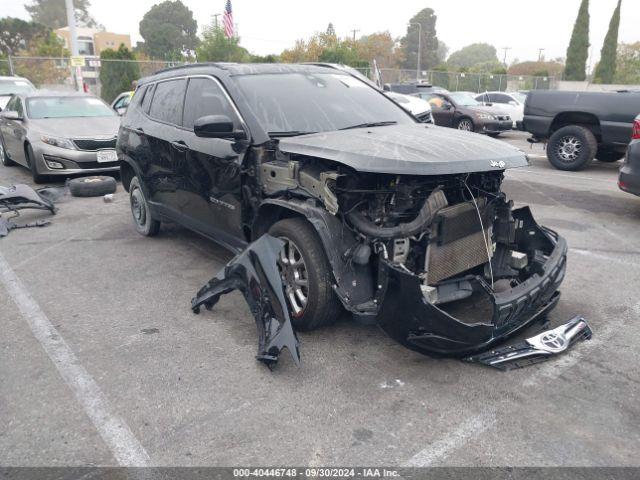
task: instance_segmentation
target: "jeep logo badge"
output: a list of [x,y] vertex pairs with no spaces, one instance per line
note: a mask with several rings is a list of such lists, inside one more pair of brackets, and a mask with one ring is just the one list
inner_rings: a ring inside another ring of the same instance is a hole
[[503,161],[491,161],[490,164],[491,167],[496,168],[504,169],[506,167],[506,163]]

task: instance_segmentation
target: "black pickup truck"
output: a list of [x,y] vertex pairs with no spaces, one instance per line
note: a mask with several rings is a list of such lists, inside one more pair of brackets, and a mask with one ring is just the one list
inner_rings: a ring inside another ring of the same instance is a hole
[[540,141],[547,142],[547,157],[552,165],[561,170],[577,171],[587,167],[594,158],[603,162],[615,162],[624,157],[627,146],[630,142],[634,119],[640,112],[640,91],[600,92],[577,92],[538,90],[529,92],[525,105],[524,118],[520,128],[532,134],[532,141]]

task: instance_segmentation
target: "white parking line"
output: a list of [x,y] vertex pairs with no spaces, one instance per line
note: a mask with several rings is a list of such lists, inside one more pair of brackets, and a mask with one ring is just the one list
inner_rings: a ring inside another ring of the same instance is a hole
[[150,462],[149,456],[123,419],[113,413],[111,406],[95,381],[80,363],[78,359],[60,334],[45,315],[0,252],[0,281],[19,310],[22,316],[66,383],[72,391],[120,466],[147,466]]
[[442,439],[433,443],[409,459],[403,466],[408,467],[425,467],[431,465],[452,451],[458,449],[471,439],[476,437],[491,427],[496,421],[496,416],[494,412],[489,412],[468,418],[458,425],[456,429],[450,432]]

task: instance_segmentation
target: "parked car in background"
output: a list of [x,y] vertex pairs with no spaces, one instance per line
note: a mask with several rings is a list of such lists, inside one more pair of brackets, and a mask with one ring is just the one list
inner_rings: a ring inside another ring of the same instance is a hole
[[446,89],[423,82],[412,82],[408,83],[388,83],[383,86],[384,90],[403,94],[412,95],[423,93],[427,94],[430,93],[449,93]]
[[395,101],[403,108],[408,111],[418,119],[422,123],[433,123],[432,112],[431,106],[429,102],[420,98],[414,96],[401,94],[394,92],[384,92],[387,96]]
[[498,112],[491,107],[484,106],[473,98],[470,94],[463,92],[452,92],[447,94],[441,93],[420,94],[421,98],[428,100],[432,107],[433,120],[436,125],[485,134],[495,137],[501,133],[512,129],[512,122],[510,117],[506,114]]
[[624,162],[620,170],[618,186],[622,190],[640,196],[640,115],[638,115],[634,122],[632,133],[632,140],[628,147]]
[[115,98],[111,105],[111,107],[117,114],[121,116],[125,113],[127,108],[134,93],[133,91],[128,91],[120,94]]
[[547,156],[550,163],[557,169],[571,171],[583,170],[595,159],[604,162],[615,162],[624,157],[631,138],[634,121],[640,110],[640,92],[627,91],[615,92],[582,92],[534,90],[529,92],[525,107],[522,129],[530,133],[534,142],[541,141],[547,143]]
[[31,93],[13,95],[0,115],[0,159],[5,166],[20,164],[30,169],[35,183],[45,182],[48,176],[66,176],[80,173],[84,174],[119,170],[115,146],[120,119],[109,106],[99,98],[80,93],[67,93],[38,91]]
[[36,89],[34,85],[26,78],[14,76],[0,76],[0,111],[3,110],[13,94],[28,94],[34,92]]
[[485,92],[475,96],[475,99],[485,105],[490,104],[500,106],[504,111],[510,115],[513,121],[513,128],[517,127],[518,122],[522,122],[524,115],[524,108],[527,96],[527,94],[520,92],[505,92],[494,91],[490,92]]

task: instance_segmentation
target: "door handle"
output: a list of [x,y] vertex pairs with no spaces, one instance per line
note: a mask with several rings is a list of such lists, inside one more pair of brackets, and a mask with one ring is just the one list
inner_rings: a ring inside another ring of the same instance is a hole
[[183,152],[187,151],[189,147],[187,145],[184,141],[173,141],[175,142],[171,142],[171,146],[175,149],[181,152]]

